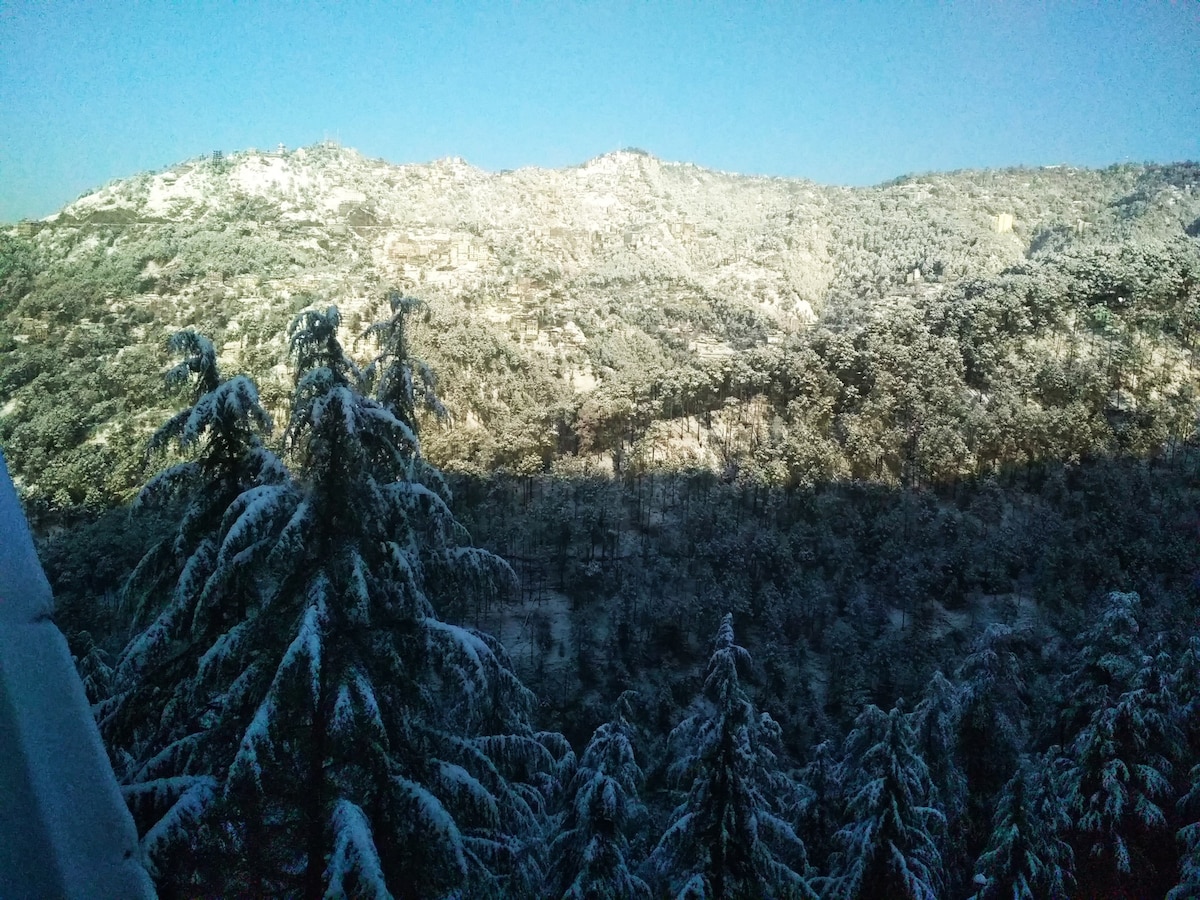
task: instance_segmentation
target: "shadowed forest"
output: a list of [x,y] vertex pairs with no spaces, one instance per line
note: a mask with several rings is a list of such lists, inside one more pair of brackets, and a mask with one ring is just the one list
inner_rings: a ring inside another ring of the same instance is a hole
[[443,477],[419,455],[414,425],[419,383],[401,342],[408,302],[397,298],[378,361],[362,371],[340,349],[337,311],[303,313],[291,328],[298,387],[280,458],[266,446],[268,420],[249,378],[221,379],[210,342],[190,331],[173,339],[184,360],[170,374],[194,400],[156,434],[156,447],[176,441],[184,457],[143,488],[135,511],[117,510],[48,539],[42,550],[81,669],[163,893],[225,892],[438,895],[570,896],[590,883],[623,897],[689,889],[707,896],[827,896],[1008,896],[1015,879],[1033,885],[1031,896],[1189,893],[1195,736],[1197,463],[1187,445],[1149,459],[1122,457],[1012,464],[991,475],[895,486],[848,480],[782,487],[705,471]]

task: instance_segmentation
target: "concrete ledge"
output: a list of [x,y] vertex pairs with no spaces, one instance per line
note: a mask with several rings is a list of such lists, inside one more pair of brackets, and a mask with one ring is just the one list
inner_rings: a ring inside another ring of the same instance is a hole
[[[46,621],[29,625],[0,627],[0,688],[5,698],[0,713],[8,719],[0,724],[1,784],[26,783],[18,795],[34,802],[35,809],[17,809],[18,804],[4,802],[0,830],[6,836],[29,830],[19,842],[48,841],[37,856],[16,862],[16,868],[0,876],[0,884],[8,883],[11,874],[49,888],[54,879],[62,885],[62,896],[73,898],[137,898],[154,896],[152,886],[139,858],[137,836],[96,729],[81,727],[92,722],[90,708],[71,660],[65,639],[53,623]],[[19,896],[9,885],[0,888],[0,897]]]
[[154,897],[153,884],[140,861],[136,829],[120,793],[64,637],[50,619],[51,593],[0,453],[0,899],[9,900],[66,898],[84,900],[140,900]]

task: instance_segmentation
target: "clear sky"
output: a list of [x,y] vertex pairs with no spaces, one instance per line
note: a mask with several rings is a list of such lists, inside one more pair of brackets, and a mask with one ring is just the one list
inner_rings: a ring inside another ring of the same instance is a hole
[[672,3],[400,3],[40,2],[0,0],[0,221],[44,215],[106,181],[213,151],[312,143],[326,136],[391,162],[417,162],[454,154],[486,169],[574,165],[611,150],[634,145],[661,157],[732,171],[804,177],[827,183],[870,184],[909,172],[1006,165],[1200,159],[1200,1],[1184,0],[1004,2]]

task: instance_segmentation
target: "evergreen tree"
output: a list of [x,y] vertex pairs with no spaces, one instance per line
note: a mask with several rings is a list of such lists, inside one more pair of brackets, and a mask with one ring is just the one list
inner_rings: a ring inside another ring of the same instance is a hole
[[[391,318],[368,327],[364,336],[378,341],[380,351],[361,374],[336,346],[328,343],[331,335],[336,339],[336,330],[311,322],[312,337],[299,339],[308,346],[297,348],[303,366],[325,360],[336,369],[344,369],[349,378],[358,379],[363,386],[373,385],[375,399],[412,433],[415,442],[419,430],[418,408],[426,409],[442,420],[449,416],[437,393],[437,377],[427,364],[411,355],[409,337],[412,317],[419,312],[429,312],[422,301],[392,291],[388,295]],[[465,531],[453,523],[460,539],[448,542],[435,534],[421,544],[426,580],[432,595],[442,598],[436,613],[445,618],[466,620],[470,611],[463,605],[469,597],[477,603],[494,600],[513,575],[502,559],[471,546]],[[404,479],[422,484],[445,499],[452,495],[440,471],[417,452],[405,459]]]
[[77,644],[81,652],[73,660],[89,701],[93,704],[100,704],[111,695],[114,674],[110,656],[96,643],[88,631],[80,631],[73,636],[71,643]]
[[1059,790],[1073,819],[1078,880],[1087,895],[1122,896],[1121,891],[1147,891],[1161,897],[1173,881],[1175,860],[1170,851],[1169,829],[1164,806],[1173,800],[1171,781],[1174,763],[1180,757],[1182,738],[1178,725],[1178,704],[1168,677],[1169,659],[1145,657],[1131,688],[1120,695],[1103,696],[1090,721],[1073,740]]
[[1010,626],[993,624],[985,630],[957,671],[956,676],[962,690],[958,751],[966,780],[967,812],[964,840],[968,860],[981,852],[988,839],[994,798],[1011,777],[1028,742],[1028,706],[1024,674],[1014,649],[1018,635]]
[[1142,654],[1139,643],[1141,630],[1141,599],[1137,593],[1113,591],[1106,596],[1098,620],[1083,633],[1079,647],[1070,666],[1059,681],[1060,704],[1053,734],[1055,741],[1067,746],[1087,724],[1096,710],[1110,698],[1117,697],[1131,687],[1139,667]]
[[1180,860],[1178,882],[1167,895],[1167,900],[1190,900],[1200,895],[1200,814],[1200,764],[1192,768],[1190,774],[1190,791],[1178,802],[1181,809],[1188,813],[1188,824],[1179,831],[1177,837],[1184,846],[1184,852]]
[[1064,838],[1071,826],[1071,817],[1057,792],[1056,775],[1063,762],[1054,747],[1043,757],[1026,757],[998,798],[991,839],[976,865],[976,882],[982,885],[971,900],[1065,900],[1073,883],[1073,852]]
[[833,857],[827,896],[839,900],[854,900],[885,897],[912,900],[936,900],[944,880],[939,845],[946,818],[929,804],[935,790],[925,763],[917,751],[915,733],[900,704],[887,713],[869,704],[856,720],[854,728],[847,738],[847,770],[855,774],[848,791],[844,825],[835,836],[841,848]]
[[587,900],[591,898],[635,898],[649,896],[649,887],[634,872],[629,863],[630,845],[627,834],[646,814],[638,795],[644,777],[636,761],[633,748],[633,730],[627,719],[628,695],[624,693],[618,701],[615,718],[596,729],[565,791],[564,808],[552,828],[556,834],[549,846],[550,865],[547,896],[560,900]]
[[962,814],[966,791],[966,780],[958,761],[958,735],[962,714],[963,691],[938,670],[933,674],[920,701],[910,716],[917,743],[917,749],[928,766],[937,801],[951,821]]
[[1179,711],[1189,758],[1200,759],[1200,636],[1191,636],[1179,657],[1173,679],[1175,692],[1180,704]]
[[801,791],[796,811],[797,831],[805,845],[810,863],[816,871],[824,871],[835,846],[833,838],[839,827],[844,800],[845,769],[842,764],[840,749],[834,741],[825,740],[812,749],[809,761],[799,772],[798,785]]
[[946,819],[941,850],[946,870],[952,874],[957,872],[966,861],[966,849],[961,826],[966,814],[967,794],[967,780],[958,758],[959,732],[962,715],[963,690],[946,678],[939,669],[931,678],[920,701],[910,716],[916,740],[917,753],[925,760],[933,787],[930,804],[940,810]]
[[411,356],[409,334],[411,317],[421,311],[428,315],[428,309],[422,301],[391,290],[386,297],[392,314],[388,320],[374,324],[366,332],[367,337],[376,338],[381,350],[364,373],[368,381],[375,382],[375,397],[391,410],[396,417],[414,431],[418,431],[417,416],[419,405],[444,419],[448,413],[437,394],[437,377],[427,363]]
[[[382,404],[361,394],[359,370],[340,348],[337,310],[302,313],[291,328],[291,347],[300,372],[286,441],[304,476],[299,486],[281,478],[230,484],[216,534],[204,535],[175,591],[199,610],[224,597],[235,600],[199,621],[213,624],[195,640],[196,677],[170,694],[165,707],[187,720],[139,771],[138,803],[178,794],[174,817],[147,832],[147,844],[188,833],[192,851],[168,885],[179,891],[253,895],[445,897],[456,891],[475,896],[529,893],[539,880],[538,837],[547,772],[562,741],[530,729],[531,694],[519,682],[497,641],[436,619],[426,590],[426,569],[443,561],[471,567],[481,560],[452,516],[440,478],[426,484],[415,432]],[[251,396],[243,381],[202,395],[186,424],[235,409],[247,409]],[[162,615],[125,652],[129,694],[148,690],[132,662],[164,645]],[[480,581],[504,568],[495,560]],[[192,504],[208,505],[215,491]]]
[[192,382],[192,405],[172,417],[151,439],[151,449],[161,449],[173,442],[196,458],[172,466],[150,480],[138,496],[135,508],[179,500],[182,510],[177,530],[149,551],[129,578],[124,591],[125,601],[136,605],[133,622],[136,633],[122,653],[111,676],[112,695],[99,704],[101,728],[141,833],[147,864],[162,886],[172,885],[180,873],[178,846],[195,829],[197,817],[213,796],[216,775],[222,769],[235,742],[236,716],[245,712],[245,695],[212,667],[212,648],[237,640],[244,621],[257,602],[254,565],[261,557],[262,544],[249,544],[236,559],[221,560],[221,549],[229,531],[230,511],[242,496],[269,497],[291,494],[290,478],[280,461],[262,445],[259,434],[271,428],[253,382],[243,377],[221,379],[211,341],[190,330],[172,336],[168,346],[186,357],[166,374],[170,386]]
[[300,371],[287,439],[304,473],[303,493],[291,507],[269,559],[275,586],[259,619],[273,624],[244,675],[258,683],[260,700],[231,763],[223,794],[222,852],[233,884],[250,884],[257,892],[321,895],[441,897],[459,891],[471,896],[530,893],[539,878],[537,847],[543,798],[533,782],[554,763],[544,741],[528,724],[533,695],[518,681],[499,642],[485,635],[437,620],[425,590],[423,545],[435,541],[452,552],[463,535],[438,487],[415,480],[419,449],[414,431],[383,405],[359,392],[359,372],[337,341],[338,313],[303,312],[291,328],[291,347]]
[[678,898],[814,897],[805,875],[807,865],[804,845],[784,816],[796,803],[796,787],[781,770],[776,748],[779,744],[778,727],[768,714],[758,714],[740,682],[737,666],[750,663],[747,650],[735,644],[731,613],[721,619],[697,710],[674,729],[670,737],[672,753],[670,772],[676,784],[688,785],[687,797],[672,813],[669,826],[648,859],[645,869],[653,881],[668,888]]

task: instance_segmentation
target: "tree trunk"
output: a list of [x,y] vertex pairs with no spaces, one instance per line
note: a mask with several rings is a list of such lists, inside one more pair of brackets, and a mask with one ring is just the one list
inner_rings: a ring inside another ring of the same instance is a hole
[[304,900],[322,900],[325,893],[324,877],[325,866],[324,762],[326,738],[326,724],[323,682],[323,677],[321,695],[317,698],[314,710],[307,796],[305,800],[306,812],[306,841],[307,863],[304,879]]

